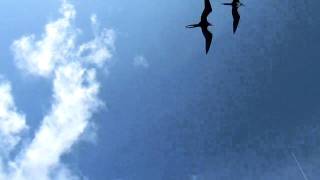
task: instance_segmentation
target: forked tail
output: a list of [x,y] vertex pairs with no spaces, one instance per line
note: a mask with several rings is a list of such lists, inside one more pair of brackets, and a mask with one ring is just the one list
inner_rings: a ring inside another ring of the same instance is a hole
[[190,24],[192,25],[187,25],[186,28],[193,28],[201,26],[198,24]]
[[241,6],[246,6],[242,3],[237,4],[229,3],[222,3],[222,5],[236,6],[240,7]]

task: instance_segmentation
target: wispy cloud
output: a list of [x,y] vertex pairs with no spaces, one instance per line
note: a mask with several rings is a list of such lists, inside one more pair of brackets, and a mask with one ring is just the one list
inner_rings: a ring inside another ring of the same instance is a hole
[[[77,45],[76,40],[80,30],[75,27],[73,22],[76,16],[76,11],[72,5],[66,1],[63,1],[60,11],[62,17],[52,22],[48,23],[45,27],[45,31],[39,39],[34,35],[25,36],[13,42],[12,47],[17,67],[25,72],[35,76],[40,76],[53,80],[53,100],[50,112],[44,117],[40,126],[31,142],[20,150],[17,157],[6,163],[0,164],[0,178],[5,177],[14,180],[25,180],[78,179],[61,161],[61,155],[69,152],[74,144],[81,139],[80,137],[89,126],[92,115],[103,103],[98,97],[99,89],[100,84],[96,80],[97,67],[103,67],[107,61],[111,59],[114,48],[114,39],[115,35],[112,30],[104,29],[99,33],[95,32],[95,38],[87,43]],[[15,136],[26,128],[25,117],[17,112],[10,94],[10,87],[7,83],[0,87],[0,96],[5,98],[0,100],[0,119],[6,119],[0,123],[0,133],[5,135],[4,139],[13,146],[19,141],[19,136]],[[93,26],[98,25],[97,18],[93,14],[91,21]]]
[[95,71],[83,69],[79,63],[72,63],[58,68],[55,73],[54,88],[54,100],[51,112],[44,118],[41,126],[30,145],[25,150],[17,160],[15,164],[17,168],[13,179],[22,179],[21,177],[29,179],[49,179],[51,169],[59,168],[60,164],[60,156],[69,151],[72,145],[77,141],[79,137],[84,131],[92,114],[97,108],[99,106],[100,102],[97,96],[99,86],[95,79]]
[[77,35],[78,31],[72,26],[72,22],[75,18],[76,12],[72,5],[64,2],[60,11],[63,16],[59,19],[53,22],[49,23],[45,26],[45,32],[39,40],[37,40],[34,34],[22,37],[18,40],[14,41],[12,47],[15,57],[16,63],[20,69],[25,70],[30,73],[34,75],[48,76],[52,74],[57,65],[67,63],[74,58],[71,55],[70,53],[75,46],[75,39]]
[[80,46],[78,51],[77,58],[81,59],[85,62],[91,64],[98,65],[96,66],[101,67],[105,64],[106,60],[110,59],[112,56],[110,49],[111,50],[115,49],[114,48],[114,40],[115,34],[113,30],[110,30],[104,29],[101,33],[96,36],[93,40],[83,44]]
[[11,92],[11,86],[8,82],[4,81],[0,82],[0,116],[0,157],[5,157],[17,144],[20,140],[20,133],[27,128],[25,117],[25,115],[17,111]]
[[149,68],[150,65],[148,61],[144,56],[140,55],[138,56],[137,56],[134,58],[133,65],[136,67]]

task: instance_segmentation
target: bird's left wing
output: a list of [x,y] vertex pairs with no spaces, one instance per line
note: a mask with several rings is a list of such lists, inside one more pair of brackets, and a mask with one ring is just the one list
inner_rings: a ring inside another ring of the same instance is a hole
[[206,28],[201,28],[202,30],[203,36],[205,37],[206,47],[206,54],[207,54],[210,48],[212,41],[212,37],[213,37],[211,32]]
[[235,33],[237,29],[240,19],[240,15],[238,11],[238,7],[232,7],[233,22],[233,33]]
[[205,7],[202,13],[201,18],[202,21],[207,19],[208,15],[212,12],[212,7],[210,1],[211,0],[204,0],[205,6]]

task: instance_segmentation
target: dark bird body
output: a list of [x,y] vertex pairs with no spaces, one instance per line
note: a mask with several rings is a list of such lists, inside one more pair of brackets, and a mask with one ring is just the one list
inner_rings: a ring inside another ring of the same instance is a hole
[[212,11],[212,6],[211,8],[210,0],[204,0],[205,4],[205,7],[202,13],[201,17],[201,21],[197,24],[192,24],[185,27],[188,28],[193,28],[200,27],[202,31],[204,38],[205,36],[206,46],[206,52],[207,54],[209,50],[211,45],[212,39],[212,33],[208,30],[208,26],[212,26],[211,25],[208,21],[207,18]]
[[238,11],[238,9],[240,6],[244,6],[242,5],[244,4],[240,3],[240,0],[233,0],[233,2],[231,3],[223,3],[223,5],[227,5],[232,6],[232,10],[233,22],[233,33],[236,33],[236,31],[240,21],[240,15]]

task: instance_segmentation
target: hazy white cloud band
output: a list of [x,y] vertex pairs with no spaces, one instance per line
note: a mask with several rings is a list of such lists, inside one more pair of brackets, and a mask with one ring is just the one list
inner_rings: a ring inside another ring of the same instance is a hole
[[[34,76],[38,76],[53,80],[53,100],[50,112],[44,117],[40,126],[31,142],[19,150],[17,155],[14,159],[8,160],[0,159],[0,179],[25,180],[47,180],[56,179],[60,180],[79,179],[77,176],[72,174],[61,161],[61,156],[70,151],[72,146],[78,141],[90,123],[90,119],[92,115],[102,103],[98,98],[99,88],[99,84],[96,79],[96,67],[103,67],[112,56],[112,52],[114,48],[114,32],[111,30],[103,29],[100,33],[96,31],[94,39],[86,43],[78,45],[76,41],[79,34],[80,30],[74,27],[74,20],[76,16],[75,8],[69,3],[64,0],[60,10],[62,17],[52,22],[48,23],[45,27],[45,31],[38,40],[35,35],[24,36],[13,42],[12,48],[17,66],[21,70]],[[0,143],[1,151],[10,151],[16,146],[20,139],[20,133],[27,128],[25,116],[17,111],[12,97],[9,83],[4,83],[0,85],[0,96],[5,98],[0,99],[0,135],[1,139]],[[94,14],[91,18],[91,23],[95,28],[98,24],[97,18]]]

